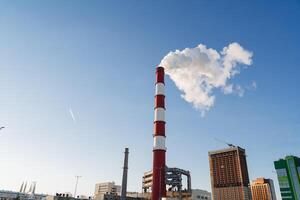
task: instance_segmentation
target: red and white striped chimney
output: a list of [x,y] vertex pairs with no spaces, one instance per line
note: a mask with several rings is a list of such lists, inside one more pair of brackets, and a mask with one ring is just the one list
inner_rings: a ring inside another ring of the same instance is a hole
[[165,156],[166,152],[165,141],[166,136],[165,135],[165,99],[164,68],[162,67],[157,67],[156,70],[155,98],[154,119],[154,133],[153,156],[153,169],[152,196],[151,200],[159,200],[163,197],[166,197],[165,170],[166,165],[165,162]]

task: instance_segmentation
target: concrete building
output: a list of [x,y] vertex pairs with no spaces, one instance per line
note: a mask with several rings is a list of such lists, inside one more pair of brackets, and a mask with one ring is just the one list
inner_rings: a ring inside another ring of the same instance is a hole
[[[94,199],[97,200],[102,200],[106,197],[104,195],[108,194],[111,195],[120,196],[121,192],[121,187],[120,185],[116,185],[115,182],[106,182],[102,183],[97,183],[95,186]],[[110,198],[110,196],[107,196],[107,198]]]
[[213,199],[211,197],[211,193],[207,191],[199,189],[192,189],[192,195],[191,200],[209,200]]
[[230,147],[225,149],[214,151],[209,152],[210,173],[211,177],[212,193],[214,200],[251,200],[251,193],[250,189],[248,171],[245,152],[243,148],[232,145]]
[[300,200],[300,158],[299,158],[295,156],[286,156],[285,159],[281,159],[277,161],[274,162],[275,167],[277,174],[282,200],[287,200],[285,199],[292,200]]
[[269,179],[261,178],[257,178],[256,180],[252,181],[251,186],[252,200],[276,200],[275,188],[274,187],[273,180]]
[[120,185],[116,185],[115,182],[106,182],[102,183],[97,183],[95,186],[95,193],[94,193],[95,195],[104,194],[115,194],[120,195],[121,191],[121,187]]

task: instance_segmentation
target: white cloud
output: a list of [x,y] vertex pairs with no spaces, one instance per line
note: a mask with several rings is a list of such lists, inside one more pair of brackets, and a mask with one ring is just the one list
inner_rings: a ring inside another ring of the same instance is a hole
[[257,89],[257,85],[256,81],[252,81],[251,87],[255,90]]
[[72,119],[74,123],[76,123],[76,119],[73,112],[72,108],[69,108],[69,112]]
[[231,78],[240,73],[238,64],[251,65],[252,63],[252,53],[246,50],[237,43],[231,43],[220,52],[210,48],[207,48],[205,45],[201,44],[194,48],[186,48],[182,51],[178,50],[168,53],[161,61],[160,66],[164,67],[167,75],[173,80],[180,91],[182,91],[182,96],[187,102],[192,103],[195,108],[200,111],[203,115],[214,105],[215,99],[213,92],[214,88],[220,88],[224,94],[229,94],[236,93],[242,97],[245,91],[240,85],[235,85],[228,82]]

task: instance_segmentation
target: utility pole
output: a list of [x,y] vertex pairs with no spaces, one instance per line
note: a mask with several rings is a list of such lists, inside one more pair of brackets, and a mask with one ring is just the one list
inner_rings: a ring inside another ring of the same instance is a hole
[[78,183],[79,178],[83,177],[81,176],[76,175],[75,177],[76,179],[75,189],[74,194],[74,198],[76,198],[76,195]]

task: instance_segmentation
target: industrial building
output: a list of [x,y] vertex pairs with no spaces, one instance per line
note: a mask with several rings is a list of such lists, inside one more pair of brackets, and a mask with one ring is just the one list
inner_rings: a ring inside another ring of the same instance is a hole
[[46,195],[42,194],[35,194],[29,193],[17,192],[2,190],[0,190],[0,200],[46,200]]
[[287,199],[292,200],[299,200],[300,198],[300,158],[290,155],[292,156],[287,156],[283,159],[274,162],[274,164],[277,174],[280,190],[282,199],[285,200]]
[[[37,194],[35,193],[36,187],[36,182],[31,182],[29,186],[28,182],[23,182],[21,185],[19,192],[8,191],[4,190],[0,190],[0,200],[39,200],[45,200],[47,195],[41,194]],[[28,185],[29,187],[27,187]]]
[[[166,167],[165,172],[165,181],[166,185],[165,186],[167,191],[166,196],[170,198],[176,198],[174,197],[183,198],[190,198],[192,193],[191,184],[191,178],[190,173],[189,171],[177,168],[170,168]],[[143,183],[142,190],[143,188],[143,193],[151,193],[152,191],[152,183],[153,178],[152,175],[152,171],[148,171],[150,172],[145,172],[143,178]],[[185,185],[183,182],[185,176],[186,181]]]
[[256,180],[252,181],[251,186],[251,188],[252,200],[276,200],[276,196],[275,191],[274,184],[272,179],[258,178]]
[[209,159],[211,180],[213,200],[251,200],[251,194],[249,182],[249,178],[247,165],[245,151],[243,148],[234,146],[235,145],[229,145],[229,148],[209,152]]
[[[191,192],[191,178],[190,173],[189,171],[177,168],[170,168],[166,167],[165,173],[166,172],[165,176],[166,180],[166,187],[168,191],[186,191]],[[143,184],[142,188],[144,193],[151,192],[152,184],[152,171],[148,171],[150,172],[145,172],[143,178]],[[183,184],[183,176],[187,177],[186,178],[186,184]]]

